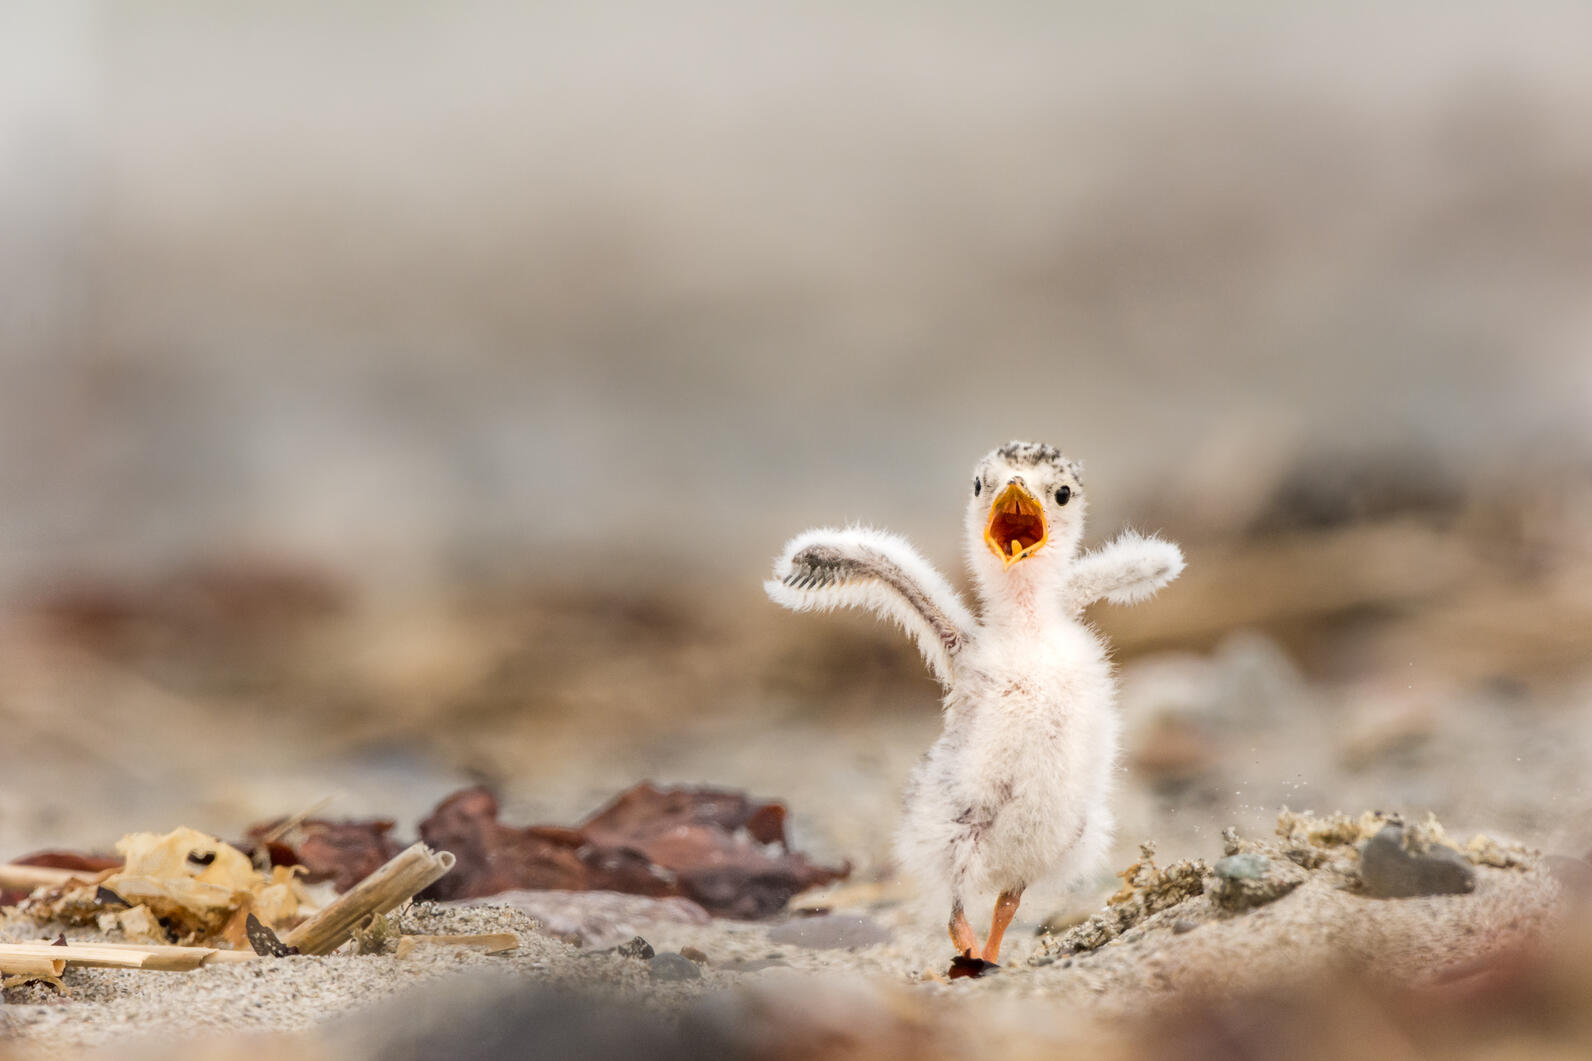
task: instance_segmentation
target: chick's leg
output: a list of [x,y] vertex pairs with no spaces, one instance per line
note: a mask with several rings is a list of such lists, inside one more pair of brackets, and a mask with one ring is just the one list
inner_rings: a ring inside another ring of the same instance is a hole
[[1023,890],[1019,888],[1001,892],[996,901],[990,932],[982,954],[982,959],[992,964],[998,963],[1000,951],[1004,934],[1019,906]]
[[971,958],[977,945],[975,933],[965,914],[962,903],[958,900],[954,904],[949,923],[949,934],[957,953]]

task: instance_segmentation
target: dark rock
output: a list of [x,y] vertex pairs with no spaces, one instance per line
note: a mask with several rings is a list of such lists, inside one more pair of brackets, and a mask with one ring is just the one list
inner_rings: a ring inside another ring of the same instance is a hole
[[885,943],[891,939],[891,931],[865,916],[832,914],[818,917],[796,919],[774,927],[767,935],[771,943],[792,944],[813,949],[848,949]]
[[649,960],[655,956],[654,948],[642,937],[638,935],[628,941],[613,948],[614,953],[624,957]]
[[1189,919],[1184,918],[1176,920],[1172,927],[1174,934],[1185,934],[1192,931],[1198,927],[1198,923]]
[[664,952],[654,955],[648,962],[650,975],[655,979],[676,981],[700,979],[702,974],[697,964],[682,954],[675,952]]
[[1263,856],[1252,853],[1230,855],[1218,860],[1213,866],[1213,872],[1219,877],[1229,880],[1259,880],[1266,877],[1269,866],[1269,860]]
[[1472,892],[1476,885],[1476,871],[1463,856],[1451,848],[1435,845],[1422,853],[1411,852],[1405,848],[1403,826],[1389,823],[1362,846],[1359,873],[1367,894],[1381,898],[1399,898]]

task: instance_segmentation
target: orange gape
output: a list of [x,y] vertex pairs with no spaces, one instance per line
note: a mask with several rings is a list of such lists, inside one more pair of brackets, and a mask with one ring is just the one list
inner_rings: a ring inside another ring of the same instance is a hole
[[1047,526],[1043,505],[1019,482],[1012,482],[1005,487],[992,503],[984,537],[991,550],[1002,559],[1006,567],[1038,551],[1047,541]]

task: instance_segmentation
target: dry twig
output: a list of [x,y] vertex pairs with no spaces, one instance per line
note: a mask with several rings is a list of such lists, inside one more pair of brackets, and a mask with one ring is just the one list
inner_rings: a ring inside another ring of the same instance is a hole
[[354,928],[372,913],[388,913],[446,874],[456,863],[451,852],[435,852],[424,843],[416,843],[398,855],[335,901],[286,935],[282,942],[307,955],[326,955],[352,938]]

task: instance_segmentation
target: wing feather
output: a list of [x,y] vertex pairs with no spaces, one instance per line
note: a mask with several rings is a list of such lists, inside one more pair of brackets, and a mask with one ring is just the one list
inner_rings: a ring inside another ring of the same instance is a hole
[[976,623],[956,591],[904,538],[866,527],[841,528],[824,528],[808,531],[791,540],[775,561],[773,578],[764,583],[766,592],[773,601],[795,611],[828,611],[843,607],[860,607],[896,622],[911,635],[928,665],[943,686],[950,685],[953,659],[970,637]]
[[1080,557],[1075,562],[1066,590],[1071,608],[1076,611],[1102,598],[1118,604],[1134,604],[1150,598],[1161,588],[1178,577],[1184,567],[1184,559],[1177,545],[1156,537],[1145,537],[1131,530],[1124,532],[1110,544]]

